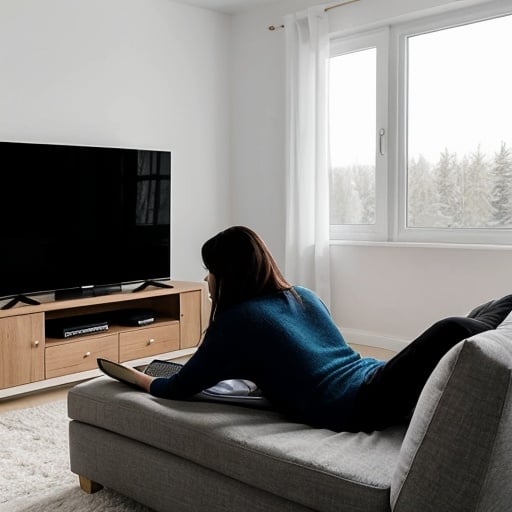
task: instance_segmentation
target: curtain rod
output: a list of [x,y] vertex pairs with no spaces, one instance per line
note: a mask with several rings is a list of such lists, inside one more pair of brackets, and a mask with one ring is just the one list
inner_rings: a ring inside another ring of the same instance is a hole
[[[347,0],[347,1],[340,3],[324,8],[324,12],[327,12],[333,9],[334,9],[350,4],[360,1],[361,0]],[[281,29],[285,27],[284,24],[283,24],[275,26],[275,25],[268,26],[268,30],[270,31],[274,31],[278,29]]]
[[360,1],[361,0],[350,0],[330,6],[325,8],[324,11],[324,12],[328,12],[330,10],[350,4]]

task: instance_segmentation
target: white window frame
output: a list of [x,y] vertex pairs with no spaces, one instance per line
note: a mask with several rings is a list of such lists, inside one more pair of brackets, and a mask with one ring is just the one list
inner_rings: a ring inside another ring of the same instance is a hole
[[[375,240],[387,240],[388,234],[387,211],[388,207],[387,152],[388,111],[387,106],[388,88],[388,50],[389,30],[385,28],[377,31],[368,32],[331,41],[331,47],[330,58],[353,52],[365,50],[371,48],[376,48],[377,55],[376,60],[377,101],[376,106],[376,131],[375,188],[376,194],[375,217],[375,225],[330,225],[330,239]],[[378,132],[382,129],[385,131],[383,136]],[[382,149],[383,155],[378,151]]]
[[[389,27],[370,32],[353,33],[350,35],[331,39],[331,57],[346,52],[352,43],[352,52],[365,47],[360,45],[366,40],[371,47],[375,47],[376,43],[369,43],[377,35],[385,40],[380,42],[381,51],[377,50],[377,82],[381,72],[384,83],[380,91],[378,84],[376,147],[378,152],[380,126],[385,129],[385,157],[376,157],[376,226],[330,226],[330,240],[355,240],[424,243],[512,245],[512,228],[469,228],[447,229],[411,228],[406,226],[407,149],[406,145],[407,123],[407,98],[406,47],[405,42],[407,37],[415,35],[508,15],[512,15],[512,7],[509,2],[499,0],[479,5],[466,7],[408,22],[388,22]],[[380,60],[385,57],[385,63]]]

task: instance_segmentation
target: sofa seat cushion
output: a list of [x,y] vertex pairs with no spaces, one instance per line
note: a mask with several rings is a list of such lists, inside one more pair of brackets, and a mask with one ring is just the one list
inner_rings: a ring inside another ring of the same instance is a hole
[[181,457],[222,474],[318,511],[390,511],[390,485],[405,431],[402,426],[371,434],[338,433],[288,421],[277,412],[240,406],[196,401],[176,401],[156,398],[105,377],[100,377],[74,386],[68,394],[68,414],[71,419],[92,425],[136,440]]

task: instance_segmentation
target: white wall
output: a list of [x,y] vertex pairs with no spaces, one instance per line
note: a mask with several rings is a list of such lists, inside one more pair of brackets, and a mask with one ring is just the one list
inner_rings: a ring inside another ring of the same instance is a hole
[[230,16],[165,0],[3,0],[0,4],[0,140],[170,149],[172,153],[173,206],[172,229],[172,276],[177,279],[200,279],[204,276],[198,249],[205,239],[230,221],[229,146],[229,36]]
[[405,340],[411,340],[430,324],[442,317],[463,314],[480,303],[512,292],[509,276],[512,252],[508,249],[460,249],[406,245],[368,245],[348,244],[331,246],[331,266],[333,286],[333,313],[337,322],[351,340],[383,347],[400,348]]
[[[508,250],[457,249],[391,244],[340,244],[331,246],[332,314],[350,340],[398,348],[441,316],[463,313],[479,302],[511,292],[509,276],[512,253]],[[234,65],[233,152],[234,222],[251,225],[264,236],[280,263],[284,262],[285,191],[284,186],[285,152],[284,94],[285,88],[284,31],[268,31],[267,26],[282,24],[282,15],[321,3],[314,1],[283,1],[277,4],[235,16],[233,28]],[[374,25],[392,17],[408,17],[420,10],[430,14],[437,8],[447,9],[483,2],[477,1],[419,0],[365,0],[330,11],[330,28],[336,32]]]
[[[268,31],[268,25],[280,25],[283,15],[320,3],[314,0],[287,0],[233,17],[163,0],[1,0],[0,13],[0,140],[11,140],[171,149],[173,156],[173,250],[172,273],[176,279],[202,279],[203,273],[198,250],[205,239],[230,223],[249,224],[264,236],[281,265],[284,261],[285,81],[284,30]],[[510,252],[502,250],[473,250],[384,245],[347,244],[331,246],[333,288],[332,309],[334,317],[351,339],[391,345],[410,338],[439,316],[458,313],[490,297],[508,293]],[[412,7],[425,9],[451,3],[445,0],[365,0],[332,11],[332,25],[337,31],[382,21],[382,17],[407,15]]]

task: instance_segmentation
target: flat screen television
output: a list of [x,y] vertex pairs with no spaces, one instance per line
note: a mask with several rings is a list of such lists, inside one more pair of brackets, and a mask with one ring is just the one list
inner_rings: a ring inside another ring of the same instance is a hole
[[76,292],[91,295],[101,294],[127,283],[157,283],[170,279],[171,239],[171,151],[123,148],[42,144],[18,142],[0,142],[0,187],[2,191],[0,203],[0,298],[21,298],[52,292],[59,298]]

